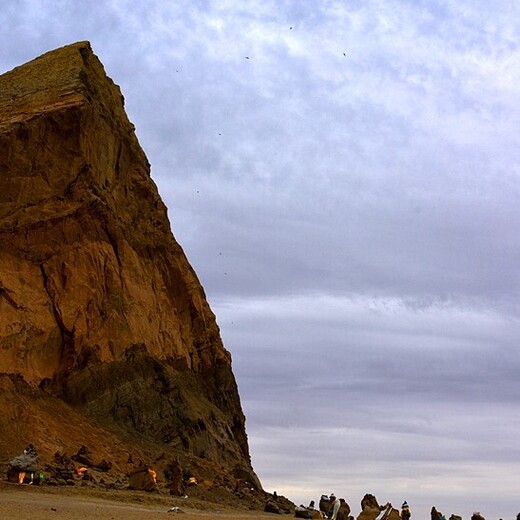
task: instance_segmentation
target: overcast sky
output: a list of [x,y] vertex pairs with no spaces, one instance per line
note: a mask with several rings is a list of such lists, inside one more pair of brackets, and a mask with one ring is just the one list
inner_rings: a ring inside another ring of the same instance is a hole
[[284,494],[299,505],[332,491],[348,500],[356,517],[366,491],[398,507],[407,499],[414,518],[427,518],[433,504],[447,516],[481,511],[487,519],[514,518],[520,510],[519,260],[520,256],[520,3],[503,0],[100,0],[0,0],[0,72],[7,71],[49,50],[80,40],[89,40],[110,77],[122,87],[128,114],[152,166],[152,175],[169,210],[172,229],[201,280],[230,351],[244,409],[253,465],[267,490]]

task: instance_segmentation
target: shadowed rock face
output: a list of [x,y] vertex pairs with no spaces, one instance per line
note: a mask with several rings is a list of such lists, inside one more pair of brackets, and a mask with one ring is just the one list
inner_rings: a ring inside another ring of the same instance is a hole
[[166,209],[150,176],[150,167],[125,113],[120,90],[108,77],[86,41],[55,50],[0,76],[0,280],[0,373],[21,376],[33,394],[58,398],[95,421],[169,448],[214,461],[228,468],[251,469],[243,415],[228,351],[224,348],[216,322],[197,277],[171,232]]

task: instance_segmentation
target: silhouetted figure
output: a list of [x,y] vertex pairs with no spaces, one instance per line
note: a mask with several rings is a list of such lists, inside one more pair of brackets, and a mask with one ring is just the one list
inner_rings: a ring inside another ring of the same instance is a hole
[[373,509],[377,509],[381,510],[385,508],[379,506],[378,502],[375,496],[371,494],[367,493],[363,498],[361,501],[361,509],[362,511],[366,509],[367,508]]
[[431,520],[443,520],[444,518],[444,517],[441,512],[437,511],[435,507],[432,507],[431,512]]
[[409,520],[411,517],[411,512],[408,504],[405,500],[402,505],[401,515],[401,519],[404,520]]
[[176,458],[172,464],[170,468],[171,472],[171,476],[170,493],[175,496],[183,496],[185,493],[185,489],[183,476],[183,472],[181,467],[179,458]]
[[339,499],[340,503],[340,506],[337,517],[337,520],[348,520],[351,510],[349,504],[342,498]]

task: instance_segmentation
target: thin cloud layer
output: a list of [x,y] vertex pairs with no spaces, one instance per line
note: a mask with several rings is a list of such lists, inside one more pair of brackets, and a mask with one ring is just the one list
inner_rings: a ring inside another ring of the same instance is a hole
[[520,239],[518,122],[520,70],[519,8],[507,2],[377,0],[346,2],[257,1],[105,1],[96,3],[1,0],[0,70],[6,71],[46,51],[79,40],[90,40],[108,73],[123,89],[127,110],[152,165],[152,174],[168,207],[174,233],[202,281],[232,357],[245,412],[253,463],[265,487],[301,503],[333,491],[348,500],[355,515],[365,492],[398,505],[407,499],[415,517],[427,515],[432,505],[447,514],[469,515],[478,509],[487,517],[513,517],[520,509],[513,487],[520,463],[516,441],[519,411],[518,294]]

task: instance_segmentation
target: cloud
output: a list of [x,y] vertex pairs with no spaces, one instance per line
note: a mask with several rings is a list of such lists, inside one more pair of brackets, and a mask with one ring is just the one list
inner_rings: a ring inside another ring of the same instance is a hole
[[[449,302],[434,302],[418,307],[416,303],[393,299],[367,298],[363,296],[338,298],[316,295],[311,297],[213,302],[213,307],[225,332],[225,340],[234,355],[234,365],[244,377],[244,396],[257,395],[258,377],[271,380],[258,397],[275,409],[277,405],[270,400],[281,390],[286,398],[279,404],[284,409],[287,398],[300,399],[311,406],[305,417],[320,414],[319,410],[333,402],[337,406],[349,408],[349,400],[344,400],[341,395],[374,396],[383,399],[394,399],[419,404],[426,399],[432,402],[490,403],[513,402],[518,398],[515,382],[519,362],[514,352],[520,324],[518,320],[487,310],[456,306]],[[329,399],[330,403],[320,401]]]

